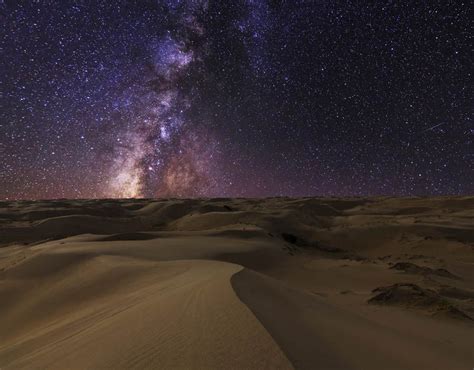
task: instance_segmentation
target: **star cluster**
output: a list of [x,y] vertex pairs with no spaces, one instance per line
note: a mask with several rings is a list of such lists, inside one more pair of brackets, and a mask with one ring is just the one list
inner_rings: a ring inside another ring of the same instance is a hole
[[456,1],[410,1],[344,2],[265,0],[214,1],[210,0],[78,1],[35,0],[30,2],[2,0],[0,8],[0,199],[47,198],[353,195],[415,195],[472,194],[474,190],[470,22],[468,2]]

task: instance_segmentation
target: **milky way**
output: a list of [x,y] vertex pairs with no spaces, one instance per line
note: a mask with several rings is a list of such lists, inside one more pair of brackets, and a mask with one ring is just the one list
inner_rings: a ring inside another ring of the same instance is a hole
[[186,113],[193,103],[192,98],[182,87],[194,65],[202,62],[206,46],[195,41],[203,37],[204,27],[196,18],[207,11],[207,1],[168,3],[169,10],[175,17],[175,31],[169,30],[149,43],[148,68],[135,84],[139,86],[138,91],[129,92],[135,98],[132,102],[128,97],[123,104],[128,122],[120,136],[124,138],[116,146],[114,163],[111,169],[109,187],[105,194],[115,197],[134,197],[174,195],[181,196],[193,196],[209,194],[211,190],[210,179],[218,174],[211,172],[213,157],[206,152],[213,146],[204,146],[207,142],[194,131],[193,125]]
[[342,195],[381,195],[469,194],[473,192],[471,50],[468,5],[461,2],[346,2],[250,0],[41,1],[22,2],[3,0],[0,7],[0,199],[34,198],[177,197]]

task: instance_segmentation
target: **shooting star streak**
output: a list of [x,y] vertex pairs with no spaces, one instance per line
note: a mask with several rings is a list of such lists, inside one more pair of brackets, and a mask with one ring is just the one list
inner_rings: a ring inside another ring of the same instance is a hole
[[441,123],[436,125],[435,125],[431,127],[420,132],[420,133],[424,133],[425,132],[430,131],[442,125],[444,125],[447,123]]

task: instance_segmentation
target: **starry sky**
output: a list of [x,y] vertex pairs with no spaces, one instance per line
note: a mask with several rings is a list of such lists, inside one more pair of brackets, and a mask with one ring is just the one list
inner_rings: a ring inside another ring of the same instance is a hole
[[263,196],[430,195],[474,193],[471,56],[471,33],[468,2],[447,0],[438,1],[220,0],[114,0],[0,0],[0,199]]

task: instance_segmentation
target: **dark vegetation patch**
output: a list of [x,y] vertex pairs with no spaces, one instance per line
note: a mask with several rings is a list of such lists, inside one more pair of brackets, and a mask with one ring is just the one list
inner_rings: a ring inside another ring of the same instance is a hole
[[103,238],[98,241],[125,241],[144,240],[150,240],[155,239],[158,237],[156,235],[145,233],[135,232],[137,233],[124,233],[114,234]]
[[431,267],[420,266],[413,263],[407,262],[400,262],[395,264],[390,268],[393,269],[398,270],[413,274],[428,275],[434,275],[454,279],[459,279],[459,277],[453,274],[447,270],[442,268],[437,269],[429,268]]
[[460,309],[455,305],[435,291],[430,289],[423,288],[415,284],[407,283],[398,283],[390,286],[376,288],[372,292],[377,294],[368,300],[369,304],[390,305],[394,305],[408,308],[425,309],[434,314],[446,314],[452,318],[474,321],[471,317]]
[[345,250],[338,248],[321,245],[320,243],[314,241],[310,242],[300,237],[293,234],[283,232],[285,233],[281,233],[281,236],[284,241],[295,246],[303,248],[314,249],[325,252],[334,253],[341,253],[345,252]]

